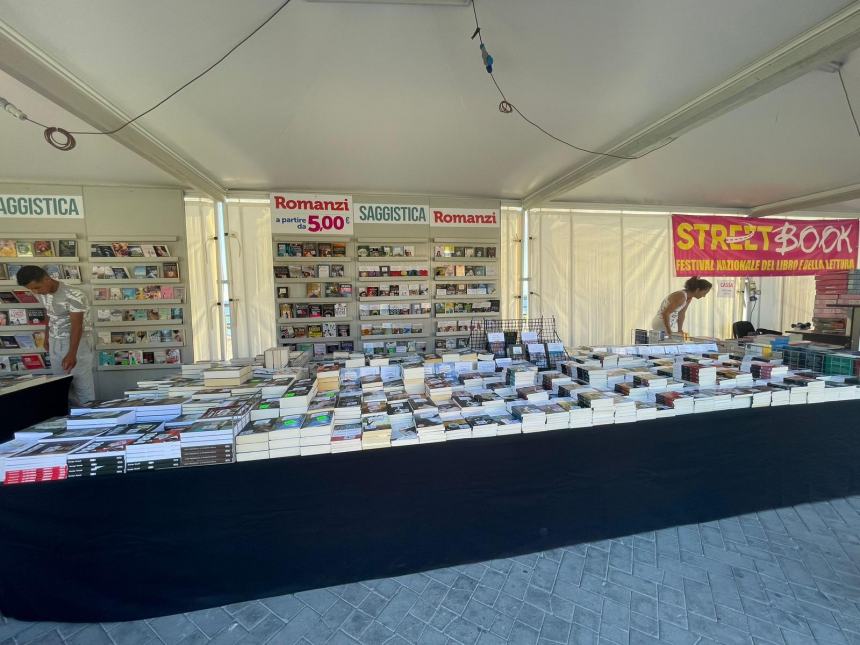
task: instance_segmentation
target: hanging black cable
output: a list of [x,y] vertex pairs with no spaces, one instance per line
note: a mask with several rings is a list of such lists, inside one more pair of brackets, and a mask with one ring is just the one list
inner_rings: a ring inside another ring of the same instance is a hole
[[[575,150],[589,154],[623,160],[637,160],[655,152],[675,141],[674,137],[670,138],[663,144],[641,155],[635,156],[628,156],[596,151],[573,144],[553,134],[537,123],[526,116],[516,105],[509,101],[496,78],[492,67],[493,59],[488,53],[484,42],[476,8],[475,0],[471,0],[475,22],[475,30],[471,38],[478,37],[486,69],[502,100],[499,104],[499,112],[508,113],[514,112],[526,122],[550,138]],[[489,57],[490,65],[486,64]]]

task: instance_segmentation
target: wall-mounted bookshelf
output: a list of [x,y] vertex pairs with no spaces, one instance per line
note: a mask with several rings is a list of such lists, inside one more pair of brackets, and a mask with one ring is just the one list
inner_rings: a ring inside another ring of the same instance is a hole
[[354,244],[348,237],[309,237],[305,239],[281,235],[273,235],[273,264],[276,311],[276,332],[279,344],[299,349],[309,349],[319,354],[337,350],[352,351],[355,347],[354,321],[357,315],[354,302],[355,256]]
[[116,236],[90,236],[88,240],[90,288],[92,292],[93,322],[96,332],[97,370],[104,371],[165,368],[183,362],[183,353],[190,343],[188,336],[190,327],[186,320],[186,289],[183,260],[186,254],[184,239],[178,236],[160,235]]
[[46,345],[47,330],[45,309],[31,292],[18,286],[16,275],[23,266],[32,265],[40,266],[53,278],[71,285],[81,285],[82,279],[80,239],[76,233],[50,234],[22,233],[4,235],[0,242],[0,372],[19,371],[37,374],[50,373],[50,361]]
[[390,350],[396,351],[397,346],[408,347],[408,351],[425,351],[431,330],[429,320],[431,315],[430,294],[429,240],[425,237],[387,237],[365,235],[358,238],[356,245],[358,281],[359,321],[363,351],[371,353],[386,353]]
[[433,239],[432,265],[433,282],[434,348],[439,351],[469,348],[473,326],[483,327],[482,319],[497,318],[500,314],[498,260],[500,245],[499,238],[452,238],[441,237]]

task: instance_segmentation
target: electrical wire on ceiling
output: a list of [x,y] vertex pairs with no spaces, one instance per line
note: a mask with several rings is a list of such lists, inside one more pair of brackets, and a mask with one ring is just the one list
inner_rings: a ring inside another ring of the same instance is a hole
[[[73,150],[77,144],[75,136],[100,135],[112,135],[117,133],[158,108],[195,82],[209,73],[277,16],[292,0],[284,0],[267,18],[208,67],[146,110],[111,130],[99,131],[72,131],[56,126],[50,126],[35,120],[0,96],[0,107],[17,119],[31,123],[43,129],[44,138],[48,144],[61,151]],[[638,156],[627,156],[597,151],[578,146],[555,135],[525,115],[516,105],[509,101],[494,74],[494,61],[483,40],[475,0],[471,0],[475,24],[475,30],[471,39],[478,38],[484,66],[501,98],[498,109],[503,113],[515,113],[527,123],[548,137],[575,150],[589,154],[623,160],[638,160],[661,149],[677,139],[673,136],[660,145]]]
[[859,137],[860,135],[860,125],[858,125],[858,121],[845,83],[842,72],[842,64],[838,64],[837,71],[841,84],[847,103],[854,124]]
[[71,131],[55,126],[49,126],[34,120],[4,99],[0,98],[0,108],[4,109],[19,120],[26,121],[43,128],[45,140],[52,146],[59,150],[66,151],[72,150],[76,145],[75,135],[112,135],[117,133],[148,114],[152,112],[199,79],[203,77],[215,68],[277,16],[292,0],[284,0],[269,16],[252,31],[239,41],[217,60],[201,72],[146,110],[111,130],[103,131]]
[[626,156],[592,150],[571,143],[555,135],[534,121],[528,118],[516,105],[509,101],[505,93],[502,89],[494,74],[494,59],[489,53],[484,43],[476,7],[475,0],[471,0],[475,23],[475,30],[472,35],[471,39],[479,38],[481,53],[485,68],[502,99],[499,105],[499,111],[506,114],[514,112],[522,119],[548,137],[575,150],[589,154],[623,160],[635,160],[643,158],[663,148],[675,141],[677,137],[672,137],[662,144],[638,156]]

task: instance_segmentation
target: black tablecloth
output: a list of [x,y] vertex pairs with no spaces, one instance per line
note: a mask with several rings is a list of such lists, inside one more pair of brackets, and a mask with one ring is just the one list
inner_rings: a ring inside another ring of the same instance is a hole
[[276,460],[0,488],[0,612],[16,618],[73,621],[114,621],[168,614],[302,590],[523,553],[860,492],[860,402],[839,403],[723,412],[583,430],[570,430],[353,453]]
[[68,414],[69,409],[68,400],[68,393],[72,377],[68,376],[44,382],[28,388],[0,396],[0,441],[5,441],[12,438],[14,432],[49,418]]

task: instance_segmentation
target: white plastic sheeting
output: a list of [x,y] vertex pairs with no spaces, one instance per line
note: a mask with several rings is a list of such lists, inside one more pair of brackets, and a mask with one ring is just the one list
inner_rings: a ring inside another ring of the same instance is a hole
[[226,228],[228,235],[227,245],[230,261],[231,322],[234,349],[237,356],[254,356],[276,345],[276,315],[274,291],[272,237],[270,207],[262,204],[228,203],[227,207]]
[[499,250],[499,271],[500,309],[501,317],[505,319],[517,319],[522,317],[521,306],[522,274],[522,238],[523,216],[522,209],[502,207],[501,214],[501,244]]
[[187,266],[188,304],[186,308],[186,324],[190,324],[193,332],[193,352],[194,360],[220,360],[222,356],[221,344],[222,326],[220,320],[220,308],[214,305],[219,300],[218,293],[219,288],[218,279],[216,236],[217,231],[214,202],[207,200],[185,202],[187,247],[188,251]]
[[761,291],[761,297],[753,316],[753,322],[758,327],[775,330],[783,332],[791,329],[792,324],[800,322],[811,322],[814,305],[815,289],[815,281],[814,276],[791,276],[787,277],[764,278],[759,280],[759,287]]
[[[634,328],[648,328],[662,300],[668,293],[683,288],[684,279],[673,276],[671,252],[671,218],[666,215],[633,215],[581,213],[540,209],[529,213],[531,291],[530,316],[555,316],[560,338],[569,346],[629,342]],[[686,314],[685,331],[693,335],[730,337],[732,323],[739,319],[742,308],[740,298],[717,298],[715,290],[704,299],[692,303]]]

